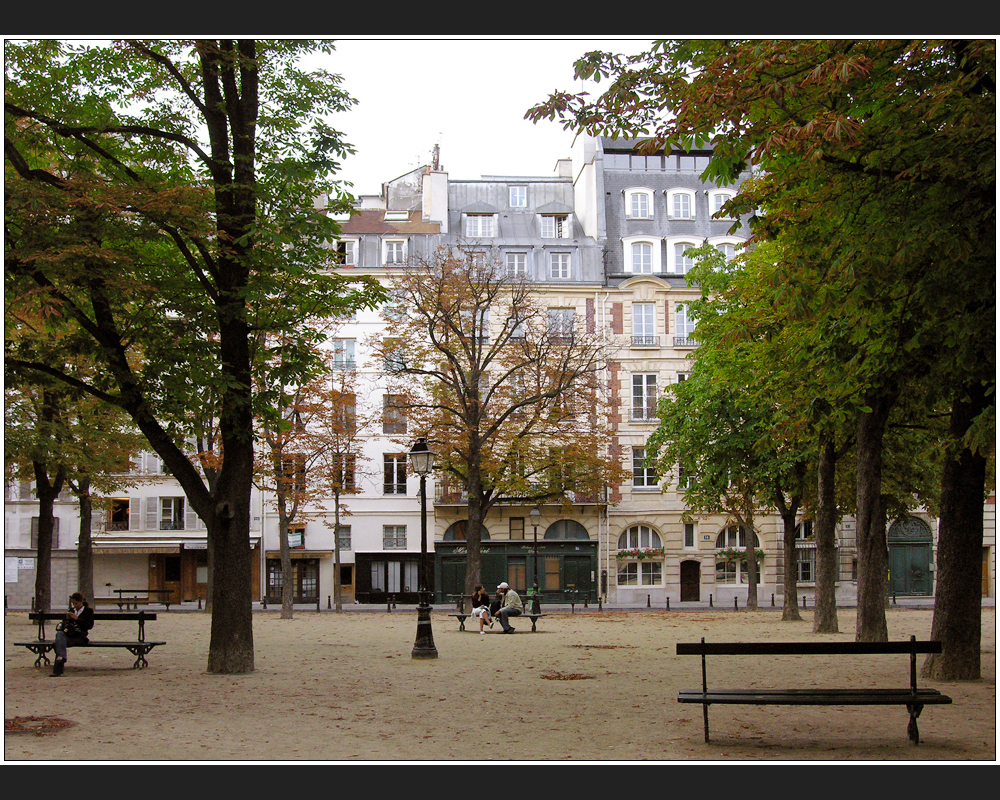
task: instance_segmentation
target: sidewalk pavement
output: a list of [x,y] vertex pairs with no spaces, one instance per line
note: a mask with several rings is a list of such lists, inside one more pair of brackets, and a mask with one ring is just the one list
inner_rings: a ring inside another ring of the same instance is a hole
[[[665,604],[626,604],[612,603],[590,604],[548,603],[542,602],[542,613],[572,613],[666,611],[745,611],[745,603],[736,608],[725,603],[695,602],[671,602],[668,610]],[[371,604],[362,604],[344,602],[343,612],[375,612],[398,613],[414,612],[417,605],[400,603],[388,608],[387,603]],[[204,611],[203,604],[195,601],[171,603],[169,611],[162,604],[150,603],[145,607],[149,612],[164,613],[183,613]],[[934,608],[935,601],[934,597],[899,597],[890,601],[890,608]],[[260,602],[253,602],[252,607],[254,612],[269,613],[280,613],[281,604],[268,604],[265,609]],[[434,611],[440,613],[455,611],[455,605],[449,601],[431,605]],[[316,604],[295,604],[294,613],[317,613]],[[759,603],[759,611],[781,611],[782,605],[776,601],[774,607],[768,602]],[[982,597],[983,608],[996,606],[996,599],[992,597]],[[13,606],[5,609],[5,614],[9,611],[27,612],[30,608]],[[857,603],[839,601],[838,608],[855,608]],[[322,604],[319,613],[329,613],[333,610]],[[808,611],[814,607],[811,603],[801,610]]]

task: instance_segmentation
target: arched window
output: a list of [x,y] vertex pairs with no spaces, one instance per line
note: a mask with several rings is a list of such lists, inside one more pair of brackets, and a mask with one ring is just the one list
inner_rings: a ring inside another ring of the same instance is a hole
[[[742,526],[734,525],[724,529],[716,538],[716,549],[731,548],[746,548],[746,542],[745,532]],[[760,547],[759,539],[754,533],[754,546],[758,548]]]
[[[716,584],[744,585],[749,582],[748,566],[742,553],[746,546],[746,535],[742,526],[734,525],[725,529],[716,537],[716,548],[729,556],[735,551],[741,552],[733,557],[725,557],[717,556],[716,567]],[[759,538],[754,533],[754,546],[755,550],[760,548]],[[758,584],[760,575],[760,564],[758,560]]]
[[[467,520],[461,520],[454,523],[448,528],[443,536],[443,541],[466,541],[466,534]],[[490,539],[488,531],[484,526],[481,526],[480,541],[486,541]]]
[[631,527],[620,535],[618,541],[618,550],[624,550],[638,548],[659,548],[662,546],[660,537],[651,527],[644,525],[636,525]]
[[547,528],[544,535],[544,539],[549,540],[586,540],[591,539],[587,530],[581,523],[574,520],[566,519],[562,519],[555,522]]
[[[661,585],[663,581],[662,569],[663,562],[660,536],[650,527],[645,525],[635,525],[623,532],[618,538],[618,569],[617,582],[619,586],[654,586]],[[643,551],[660,551],[651,553]]]

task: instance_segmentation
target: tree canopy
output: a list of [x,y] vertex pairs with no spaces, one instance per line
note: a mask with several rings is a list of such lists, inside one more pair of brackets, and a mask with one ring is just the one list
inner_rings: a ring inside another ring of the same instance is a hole
[[[942,475],[941,552],[946,561],[953,538],[970,537],[961,557],[964,580],[939,579],[938,610],[960,602],[964,614],[980,617],[973,609],[973,541],[981,538],[985,461],[993,456],[995,417],[995,43],[991,40],[843,40],[724,40],[658,41],[639,56],[589,52],[576,63],[577,78],[610,78],[611,86],[597,97],[556,93],[526,113],[531,120],[560,119],[566,127],[598,134],[646,137],[650,148],[709,146],[714,151],[706,176],[725,183],[749,167],[753,171],[725,212],[749,217],[750,245],[777,243],[776,266],[764,288],[773,303],[809,326],[801,345],[810,356],[788,365],[805,377],[809,369],[825,387],[840,387],[836,404],[820,404],[837,418],[854,421],[856,440],[859,583],[858,639],[885,638],[886,550],[883,493],[885,438],[893,411],[903,398],[921,401],[911,411],[924,419],[950,412],[954,421],[941,446],[950,453]],[[939,628],[946,643],[944,661],[959,651],[958,638]],[[966,665],[948,674],[978,674],[978,661],[961,656]],[[950,521],[959,504],[966,508],[962,533]],[[958,484],[979,486],[954,501]],[[955,463],[964,464],[965,479],[948,472]]]
[[[208,668],[212,673],[253,670],[249,528],[254,416],[273,413],[273,394],[290,375],[311,369],[315,328],[301,323],[310,318],[334,316],[377,301],[381,293],[373,282],[349,282],[330,271],[327,244],[339,230],[329,214],[318,211],[314,200],[324,191],[333,198],[332,209],[350,205],[332,175],[349,149],[328,118],[351,103],[335,75],[300,68],[303,56],[330,51],[333,43],[296,40],[266,41],[219,39],[68,44],[60,41],[10,41],[5,48],[5,289],[36,304],[40,315],[64,321],[79,348],[101,364],[109,385],[97,385],[55,354],[16,339],[4,352],[9,368],[46,374],[125,410],[178,481],[207,528],[213,619]],[[273,332],[283,332],[283,376],[271,376],[262,392],[253,392],[253,374],[268,365],[267,350]],[[199,432],[215,455],[209,470],[184,452],[183,439]]]

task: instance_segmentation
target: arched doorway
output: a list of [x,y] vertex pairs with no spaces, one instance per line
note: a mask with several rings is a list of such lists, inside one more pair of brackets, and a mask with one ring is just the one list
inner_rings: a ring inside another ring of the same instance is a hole
[[894,596],[928,596],[933,594],[933,581],[930,567],[931,563],[933,535],[930,526],[924,521],[914,516],[892,523],[887,534],[889,554],[889,592]]
[[680,568],[680,602],[696,602],[700,600],[700,587],[701,581],[700,566],[700,562],[691,560],[681,561]]

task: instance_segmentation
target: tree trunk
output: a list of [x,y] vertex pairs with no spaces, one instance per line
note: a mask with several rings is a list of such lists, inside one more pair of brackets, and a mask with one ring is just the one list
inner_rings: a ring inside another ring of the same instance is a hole
[[797,503],[791,505],[782,513],[783,527],[783,541],[784,563],[783,575],[784,585],[784,600],[782,614],[782,621],[801,621],[797,592],[797,574],[796,523]]
[[[987,459],[963,446],[957,457],[946,458],[943,470],[937,558],[937,579],[931,638],[943,642],[943,653],[929,655],[922,668],[922,675],[937,680],[977,680],[981,678],[981,627],[982,605],[981,579],[983,530],[983,505],[987,466]],[[987,401],[983,387],[973,389],[970,401],[957,400],[953,405],[950,423],[950,438],[957,449],[975,417],[985,408]]]
[[343,608],[342,602],[341,569],[341,559],[339,535],[340,523],[340,491],[334,490],[334,508],[335,516],[334,539],[334,604],[336,612],[342,612]]
[[77,588],[89,601],[93,603],[94,594],[93,550],[92,543],[92,519],[93,505],[89,478],[82,478],[78,485],[78,494],[80,514],[77,560],[78,570]]
[[466,575],[462,610],[466,610],[466,600],[471,597],[475,586],[481,582],[482,563],[481,558],[481,532],[483,523],[484,511],[482,501],[482,487],[478,464],[474,465],[470,463],[469,476],[467,483],[468,497],[468,519],[466,529],[466,543],[467,547],[466,564]]
[[34,607],[36,611],[51,611],[51,559],[55,525],[54,504],[61,490],[64,479],[64,474],[61,468],[57,473],[55,480],[50,482],[45,463],[36,461],[33,463],[36,485],[36,494],[39,505],[39,512],[37,530],[37,541]]
[[[212,586],[212,619],[207,672],[217,674],[240,674],[254,671],[254,653],[252,615],[252,552],[249,541],[253,455],[252,443],[248,440],[231,442],[226,448],[226,474],[220,476],[214,514],[206,520],[209,539],[214,542]],[[245,430],[250,431],[249,420]]]
[[889,414],[897,396],[897,391],[888,391],[868,399],[871,411],[859,413],[857,451],[857,519],[858,593],[856,641],[883,642],[889,640],[885,612],[888,596],[888,558],[885,511],[882,493],[883,441]]
[[293,619],[294,587],[294,576],[290,552],[289,535],[289,524],[283,501],[279,497],[279,545],[282,575],[282,590],[280,619]]
[[838,633],[839,627],[836,598],[836,585],[839,572],[836,545],[836,516],[835,477],[836,461],[835,446],[832,437],[823,437],[820,446],[818,470],[817,507],[813,530],[816,542],[816,575],[813,631],[817,633]]
[[752,504],[748,503],[745,516],[747,530],[746,541],[746,560],[748,571],[748,587],[747,610],[758,611],[758,600],[759,566],[756,555],[756,538],[755,520]]

